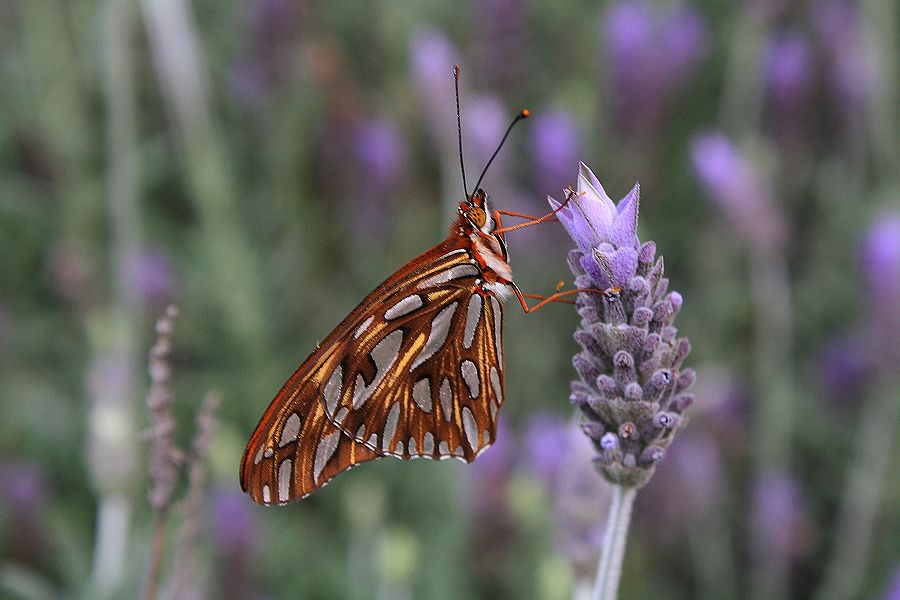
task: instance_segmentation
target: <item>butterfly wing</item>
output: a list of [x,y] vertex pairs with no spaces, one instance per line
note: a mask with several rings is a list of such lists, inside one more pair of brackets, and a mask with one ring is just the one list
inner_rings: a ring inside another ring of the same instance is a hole
[[470,252],[449,240],[413,260],[373,291],[320,345],[283,386],[260,421],[245,450],[241,468],[241,485],[258,504],[285,503],[300,499],[324,485],[333,476],[359,463],[385,456],[442,458],[453,455],[469,461],[494,441],[496,412],[502,402],[503,386],[501,343],[502,313],[497,299],[479,294],[477,281],[482,272]]

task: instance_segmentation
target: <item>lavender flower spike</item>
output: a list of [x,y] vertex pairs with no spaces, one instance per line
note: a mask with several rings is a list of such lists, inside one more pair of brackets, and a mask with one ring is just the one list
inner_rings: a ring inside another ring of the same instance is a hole
[[[585,433],[593,440],[597,453],[594,463],[607,480],[627,488],[639,488],[649,480],[675,435],[688,422],[683,412],[694,400],[686,391],[696,378],[692,369],[682,369],[682,363],[690,351],[689,340],[678,337],[673,321],[683,302],[679,292],[667,292],[668,280],[663,277],[663,258],[655,256],[655,242],[640,244],[637,234],[640,189],[637,185],[617,204],[612,201],[589,168],[581,163],[577,188],[568,205],[559,211],[558,216],[578,247],[569,253],[569,262],[579,288],[602,289],[603,294],[580,293],[576,305],[582,321],[574,336],[584,350],[572,359],[581,379],[573,382],[571,400],[582,410]],[[555,210],[561,204],[549,197],[550,204]]]

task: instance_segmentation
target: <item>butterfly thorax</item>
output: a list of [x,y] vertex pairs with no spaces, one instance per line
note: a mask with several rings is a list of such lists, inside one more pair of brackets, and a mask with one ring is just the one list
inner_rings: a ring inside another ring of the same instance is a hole
[[501,300],[505,300],[513,295],[511,284],[513,280],[504,235],[495,231],[501,228],[498,214],[492,214],[489,197],[480,187],[465,201],[460,203],[459,216],[451,231],[451,237],[461,238],[461,245],[467,249],[478,263],[484,277],[478,286],[483,294],[491,293]]

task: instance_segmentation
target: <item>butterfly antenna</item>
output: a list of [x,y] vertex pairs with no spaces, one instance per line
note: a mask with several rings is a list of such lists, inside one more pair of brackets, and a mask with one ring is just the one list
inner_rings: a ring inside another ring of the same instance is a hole
[[465,196],[468,198],[468,189],[466,179],[463,157],[460,110],[459,80],[460,72],[460,67],[458,64],[453,66],[453,72],[455,83],[456,113],[457,118],[458,138],[459,154],[464,191]]
[[530,116],[530,111],[527,109],[523,109],[516,116],[510,124],[497,147],[485,166],[475,186],[476,191],[478,189],[489,167],[499,152],[514,126],[520,121]]

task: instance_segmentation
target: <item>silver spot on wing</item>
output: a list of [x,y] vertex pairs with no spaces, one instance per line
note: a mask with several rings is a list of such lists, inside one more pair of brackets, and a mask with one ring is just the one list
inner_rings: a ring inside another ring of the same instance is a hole
[[374,315],[371,315],[359,326],[354,334],[354,339],[358,339],[372,323],[374,319]]
[[254,463],[255,465],[260,463],[263,457],[263,446],[260,446],[257,451],[254,458]]
[[319,478],[328,461],[333,455],[337,448],[341,433],[337,431],[326,436],[320,440],[317,446],[315,456],[313,472],[313,479],[314,483],[318,483]]
[[354,387],[352,403],[353,408],[357,409],[368,400],[378,387],[392,365],[398,357],[403,338],[403,331],[395,330],[383,338],[372,350],[370,355],[376,367],[376,373],[371,383],[367,387],[361,374],[357,374]]
[[482,307],[482,298],[480,294],[476,293],[470,297],[467,309],[467,314],[463,342],[465,348],[470,348],[474,339],[474,335],[480,319]]
[[332,374],[324,387],[323,394],[328,414],[333,414],[336,408],[341,394],[342,374],[342,369],[339,364]]
[[458,305],[458,302],[454,302],[444,308],[436,315],[432,321],[429,336],[425,344],[412,364],[410,368],[410,372],[427,360],[437,352],[446,341],[453,316]]
[[467,407],[463,407],[462,412],[462,417],[465,434],[470,447],[473,451],[477,451],[479,444],[479,433],[473,412]]
[[413,399],[420,409],[427,413],[431,413],[432,407],[431,390],[430,379],[427,377],[417,381],[413,386],[412,395]]
[[452,419],[452,390],[450,384],[449,379],[445,378],[442,381],[439,391],[439,398],[442,411],[444,418],[448,422]]
[[292,442],[295,441],[299,433],[301,425],[301,419],[297,413],[291,413],[283,426],[279,443],[279,447],[283,447]]
[[399,420],[400,412],[400,402],[395,402],[392,406],[387,416],[382,437],[382,449],[388,450],[391,442],[395,436]]
[[278,498],[279,502],[287,501],[290,489],[291,479],[292,460],[288,458],[280,463],[278,471]]
[[481,271],[476,266],[469,264],[461,264],[441,271],[422,281],[416,286],[420,289],[441,285],[449,282],[453,280],[468,277],[477,277],[481,275]]
[[271,493],[270,488],[268,484],[263,486],[262,493],[263,503],[268,504],[271,502]]
[[388,320],[392,320],[406,315],[414,311],[423,305],[423,301],[420,296],[415,294],[406,297],[395,304],[385,312],[384,317]]
[[434,449],[434,440],[432,432],[425,432],[423,440],[423,454],[430,456],[433,455]]
[[468,388],[471,398],[475,399],[479,396],[480,390],[480,383],[478,370],[475,364],[469,360],[464,360],[461,364],[460,368],[462,376]]
[[499,407],[503,401],[502,388],[499,373],[495,367],[491,367],[490,372],[490,378],[491,384],[495,397],[491,405],[492,418],[496,418],[496,414]]

